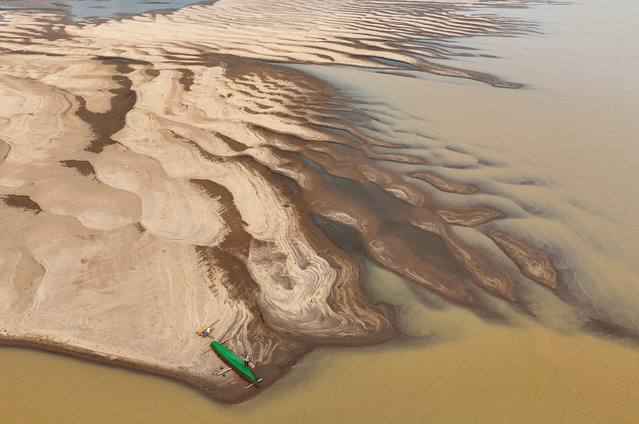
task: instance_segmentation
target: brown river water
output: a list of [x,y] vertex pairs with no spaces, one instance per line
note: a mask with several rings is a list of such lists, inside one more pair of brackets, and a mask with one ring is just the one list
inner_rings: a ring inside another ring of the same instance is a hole
[[[385,118],[377,126],[396,140],[411,145],[411,154],[419,154],[420,139],[434,140],[442,147],[425,149],[423,154],[446,177],[478,185],[482,202],[508,213],[499,227],[555,254],[569,286],[563,295],[574,300],[565,304],[541,289],[530,289],[528,307],[540,318],[535,322],[504,303],[493,305],[508,320],[507,324],[486,321],[462,308],[445,304],[434,306],[405,281],[367,261],[365,290],[372,299],[395,305],[404,336],[383,346],[352,349],[320,349],[307,356],[282,380],[252,400],[234,406],[218,405],[187,386],[161,378],[25,349],[0,348],[2,423],[134,422],[139,423],[261,422],[298,423],[342,422],[465,423],[639,423],[639,351],[635,342],[601,330],[591,333],[580,330],[584,315],[596,315],[639,333],[639,267],[635,247],[639,242],[639,187],[639,151],[638,142],[639,83],[633,70],[639,69],[639,34],[632,21],[639,7],[629,1],[590,1],[563,5],[538,5],[528,9],[502,10],[498,13],[540,22],[541,33],[511,38],[467,39],[459,42],[499,58],[477,57],[458,59],[456,66],[486,72],[526,85],[520,90],[498,89],[478,82],[419,74],[415,79],[348,68],[300,67],[337,85],[353,97],[367,101],[370,114]],[[435,193],[448,203],[464,202],[457,196]],[[459,230],[461,236],[473,241],[473,233]]]

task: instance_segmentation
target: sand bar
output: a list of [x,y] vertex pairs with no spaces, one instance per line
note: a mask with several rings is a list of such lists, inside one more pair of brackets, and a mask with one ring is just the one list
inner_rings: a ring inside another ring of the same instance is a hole
[[[456,235],[452,225],[481,228],[504,214],[482,205],[453,209],[383,163],[400,163],[423,167],[421,175],[437,189],[466,196],[476,192],[472,183],[448,181],[429,172],[425,159],[394,150],[406,147],[364,129],[370,117],[336,89],[319,79],[270,62],[337,64],[398,71],[415,70],[482,81],[500,87],[518,87],[490,76],[429,62],[428,58],[455,54],[441,47],[414,43],[417,38],[443,38],[512,32],[520,29],[493,15],[468,15],[448,5],[390,3],[373,16],[355,2],[326,1],[301,7],[294,2],[263,3],[250,0],[223,0],[211,6],[197,5],[174,12],[99,23],[75,24],[52,12],[4,11],[0,31],[0,223],[3,237],[0,241],[0,338],[3,342],[41,347],[151,371],[187,381],[223,402],[239,401],[257,392],[244,390],[237,378],[219,379],[211,370],[220,365],[214,355],[199,355],[209,344],[194,331],[215,321],[213,336],[241,354],[250,354],[266,387],[284,373],[308,350],[323,344],[366,344],[383,342],[397,334],[391,308],[369,303],[360,291],[360,264],[343,251],[312,220],[311,213],[357,232],[367,255],[379,264],[453,302],[481,309],[486,295],[518,303],[517,282],[528,277],[554,289],[534,268],[551,265],[548,260],[525,266],[527,254],[544,258],[543,253],[503,237],[493,239],[525,272],[514,274]],[[451,263],[452,275],[417,247],[425,236],[440,240],[435,253]],[[318,21],[322,8],[334,8],[339,13]],[[287,31],[281,30],[283,12],[289,14]],[[415,237],[401,237],[404,228],[413,228]],[[394,221],[406,224],[398,230],[390,227]],[[348,29],[350,38],[337,35]]]

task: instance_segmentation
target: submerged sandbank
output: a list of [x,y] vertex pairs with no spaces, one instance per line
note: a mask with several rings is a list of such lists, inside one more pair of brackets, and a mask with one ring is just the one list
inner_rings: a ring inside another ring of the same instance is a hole
[[[518,87],[485,74],[465,71],[427,61],[457,55],[439,39],[473,35],[514,33],[529,28],[492,15],[468,15],[449,5],[415,4],[410,9],[391,1],[381,16],[363,19],[357,2],[325,2],[342,13],[318,22],[321,6],[294,7],[285,2],[260,9],[260,20],[248,11],[258,8],[258,2],[228,0],[209,6],[193,6],[173,13],[91,24],[71,24],[50,13],[3,12],[0,75],[0,92],[6,101],[0,108],[0,179],[4,236],[0,246],[3,275],[0,337],[10,342],[37,345],[156,372],[190,382],[221,401],[235,401],[251,396],[232,378],[222,380],[211,373],[218,364],[214,357],[199,354],[208,345],[194,331],[219,319],[212,334],[218,339],[231,338],[230,348],[251,355],[268,387],[305,353],[317,345],[379,343],[398,334],[391,307],[371,304],[360,291],[360,264],[344,252],[312,216],[318,216],[361,241],[361,249],[377,263],[445,299],[496,319],[502,318],[492,302],[513,302],[526,312],[524,287],[533,284],[551,292],[562,284],[549,253],[490,227],[504,212],[478,203],[456,208],[441,201],[431,189],[466,197],[475,194],[471,181],[451,181],[430,171],[427,159],[399,150],[405,147],[375,130],[376,118],[325,81],[269,62],[339,64],[397,71],[416,70],[473,79],[502,87]],[[458,234],[457,227],[469,228],[503,254],[497,259]],[[401,175],[383,164],[409,164],[415,173]],[[278,15],[291,13],[289,32],[281,31]],[[414,43],[417,37],[434,39],[436,44]],[[352,37],[337,35],[347,25]]]

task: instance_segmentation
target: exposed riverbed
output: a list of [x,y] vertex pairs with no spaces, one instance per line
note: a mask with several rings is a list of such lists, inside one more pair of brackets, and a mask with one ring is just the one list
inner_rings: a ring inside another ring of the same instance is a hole
[[[324,348],[310,354],[283,379],[256,398],[236,406],[219,406],[190,388],[160,378],[21,349],[1,348],[3,382],[0,398],[13,400],[6,411],[10,422],[64,422],[88,420],[95,422],[207,422],[211,420],[303,422],[373,422],[396,420],[409,423],[540,422],[636,423],[639,386],[632,371],[639,368],[639,354],[632,340],[639,327],[638,265],[634,253],[639,237],[636,221],[639,193],[633,182],[639,180],[639,153],[636,142],[639,87],[631,70],[639,68],[639,37],[630,19],[638,7],[627,1],[610,2],[589,1],[564,5],[538,5],[530,9],[501,9],[498,13],[539,23],[539,34],[525,34],[514,38],[472,37],[456,43],[499,58],[473,56],[440,62],[524,84],[521,90],[500,89],[474,80],[445,77],[402,69],[416,78],[377,73],[360,68],[307,65],[298,68],[333,83],[348,97],[365,102],[361,107],[374,119],[372,127],[383,134],[380,138],[411,146],[399,152],[424,159],[434,174],[479,190],[467,196],[434,189],[425,182],[417,184],[438,203],[459,209],[480,204],[507,215],[489,225],[550,254],[560,276],[557,292],[527,281],[517,288],[517,305],[477,290],[486,310],[467,309],[453,304],[363,257],[361,246],[345,246],[364,263],[364,293],[369,300],[394,305],[400,337],[387,345],[353,349]],[[452,234],[482,252],[483,257],[514,273],[518,268],[482,234],[463,226],[453,226]],[[382,168],[399,175],[418,170],[415,165],[386,160]],[[383,230],[403,235],[401,226],[389,221]],[[434,257],[445,268],[447,257]]]

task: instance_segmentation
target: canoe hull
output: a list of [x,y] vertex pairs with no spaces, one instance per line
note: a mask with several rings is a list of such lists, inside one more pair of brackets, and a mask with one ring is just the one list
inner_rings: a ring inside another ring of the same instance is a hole
[[211,347],[222,361],[236,372],[243,378],[249,382],[259,387],[259,383],[249,368],[240,358],[227,348],[218,342],[212,341]]

